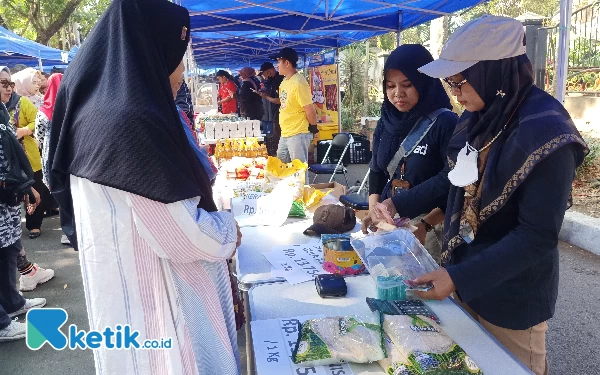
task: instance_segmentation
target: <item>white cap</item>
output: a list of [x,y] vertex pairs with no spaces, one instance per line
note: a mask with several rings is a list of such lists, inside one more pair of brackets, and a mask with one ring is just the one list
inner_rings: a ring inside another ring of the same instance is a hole
[[462,72],[481,61],[490,60],[498,60],[523,55],[526,51],[524,43],[524,28],[520,22],[512,18],[487,15],[467,23],[454,32],[450,37],[441,51],[440,58],[420,68],[419,71],[434,78],[446,78]]

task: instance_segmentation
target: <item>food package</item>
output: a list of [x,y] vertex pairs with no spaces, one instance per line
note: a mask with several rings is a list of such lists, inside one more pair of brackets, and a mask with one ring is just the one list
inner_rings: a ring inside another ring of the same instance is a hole
[[369,363],[381,360],[386,356],[380,320],[380,314],[373,314],[372,316],[362,317],[330,317],[307,320],[303,325],[292,357],[293,363],[305,366],[315,366],[335,364],[346,362],[363,363]]
[[279,184],[283,184],[295,187],[296,191],[294,195],[294,200],[301,199],[303,198],[304,188],[304,184],[306,176],[306,172],[308,165],[297,159],[290,163],[284,164],[277,158],[273,157],[269,157],[266,164],[265,177],[263,183],[263,191],[270,193]]
[[361,233],[353,234],[351,241],[354,248],[367,267],[368,271],[376,281],[378,276],[390,277],[391,276],[400,276],[405,280],[413,280],[420,276],[433,271],[440,267],[409,229],[400,228],[389,232],[381,231],[365,235]]
[[364,271],[365,267],[361,260],[352,247],[350,243],[350,235],[346,234],[322,234],[321,239],[323,247],[324,260],[323,265],[323,269],[328,272],[333,274],[348,275],[356,275],[361,273]]
[[444,374],[461,375],[484,374],[473,360],[441,329],[439,325],[429,318],[419,315],[385,315],[383,325],[387,358],[378,361],[387,374],[394,375],[433,375]]

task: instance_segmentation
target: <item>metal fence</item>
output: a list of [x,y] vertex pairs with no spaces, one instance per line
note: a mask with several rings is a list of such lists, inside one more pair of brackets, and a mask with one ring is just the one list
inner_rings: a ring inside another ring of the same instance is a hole
[[[600,0],[573,12],[571,23],[570,48],[568,63],[569,69],[567,79],[567,88],[569,92],[579,92],[589,95],[600,95]],[[556,66],[558,47],[558,36],[559,26],[538,29],[540,39],[547,38],[547,52],[544,85],[547,92],[555,93],[554,73]]]

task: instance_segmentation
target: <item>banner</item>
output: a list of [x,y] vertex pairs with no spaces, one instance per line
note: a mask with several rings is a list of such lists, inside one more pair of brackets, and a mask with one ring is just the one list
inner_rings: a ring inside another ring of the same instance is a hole
[[332,51],[325,53],[316,55],[308,56],[307,59],[307,66],[312,67],[314,67],[324,65],[331,65],[336,64],[336,51]]
[[313,98],[316,108],[317,114],[317,118],[327,125],[338,125],[338,113],[339,109],[338,96],[338,67],[336,63],[332,65],[323,65],[309,68],[310,82]]

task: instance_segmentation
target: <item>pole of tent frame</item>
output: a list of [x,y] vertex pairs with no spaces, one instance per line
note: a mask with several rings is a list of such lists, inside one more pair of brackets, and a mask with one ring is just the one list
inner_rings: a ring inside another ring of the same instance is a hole
[[558,51],[557,66],[555,74],[556,86],[556,99],[560,101],[561,103],[564,102],[567,89],[566,85],[566,81],[568,73],[570,38],[570,31],[572,12],[572,8],[573,0],[560,0],[560,21],[558,29]]

